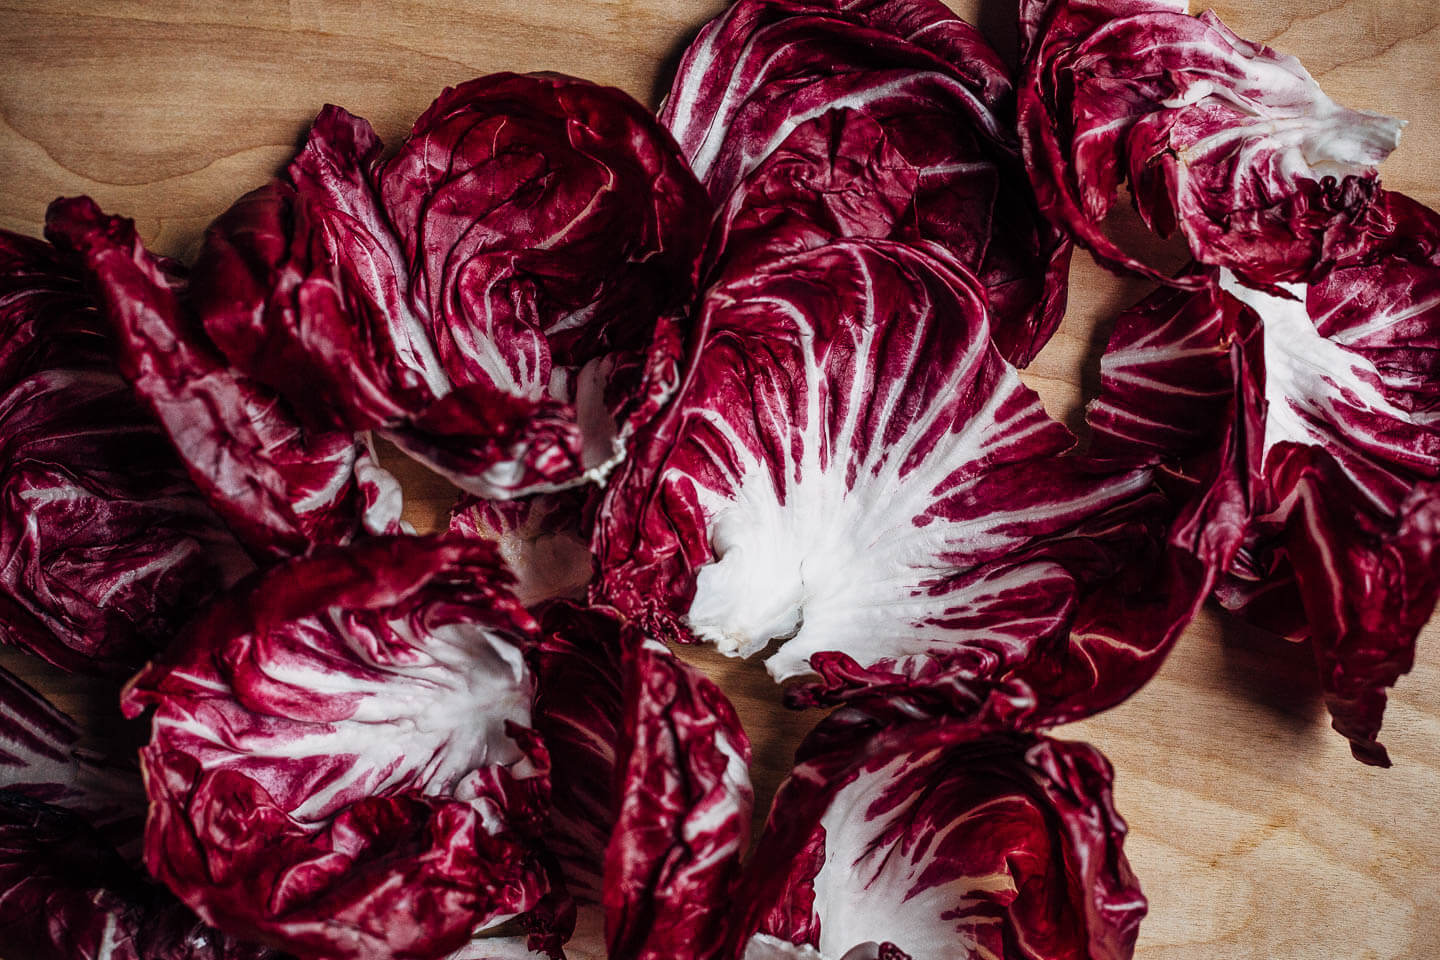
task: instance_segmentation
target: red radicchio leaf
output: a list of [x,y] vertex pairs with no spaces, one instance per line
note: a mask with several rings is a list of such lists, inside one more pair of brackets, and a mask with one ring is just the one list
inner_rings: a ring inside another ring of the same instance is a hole
[[273,558],[303,553],[313,544],[345,543],[360,531],[399,532],[397,487],[355,435],[347,431],[306,429],[287,405],[267,387],[229,367],[206,336],[193,308],[182,266],[150,254],[142,247],[131,220],[105,216],[88,197],[55,201],[47,214],[47,236],[82,259],[88,282],[96,288],[118,343],[118,367],[173,443],[191,477],[229,527],[254,554]]
[[146,838],[146,866],[203,917],[218,926],[312,956],[434,958],[461,947],[474,929],[531,909],[545,889],[530,849],[547,799],[546,757],[529,724],[534,684],[524,658],[537,626],[513,597],[491,544],[428,538],[376,538],[348,548],[331,548],[281,566],[213,605],[169,653],[132,680],[122,704],[131,715],[154,705],[152,742],[140,754],[152,807]]
[[1343,108],[1329,99],[1295,58],[1238,38],[1209,11],[1196,18],[1185,15],[1184,4],[1159,0],[1025,0],[1021,3],[1022,79],[1018,92],[1019,129],[1029,172],[1042,209],[1108,264],[1172,282],[1108,236],[1102,225],[1124,180],[1143,220],[1162,236],[1179,228],[1194,258],[1231,269],[1259,283],[1300,280],[1363,247],[1373,226],[1374,168],[1397,145],[1402,122],[1381,115]]
[[[544,612],[535,723],[553,757],[554,811],[547,838],[569,888],[579,902],[582,930],[594,905],[603,905],[609,957],[651,960],[683,955],[701,960],[719,957],[731,917],[718,907],[732,895],[740,857],[747,845],[753,795],[747,774],[751,748],[733,709],[716,685],[609,610],[556,602]],[[579,957],[594,949],[582,943]]]
[[78,816],[5,790],[0,790],[0,937],[8,956],[30,960],[280,960],[279,955],[265,946],[240,941],[207,926],[168,893],[122,861],[98,834]]
[[381,163],[382,145],[367,123],[333,106],[319,114],[305,146],[280,179],[243,199],[212,227],[194,276],[207,330],[229,362],[292,401],[312,425],[381,430],[401,448],[475,495],[504,498],[603,479],[633,432],[656,414],[678,382],[683,343],[682,315],[692,293],[709,204],[667,134],[640,105],[618,90],[560,76],[496,74],[445,91],[419,120],[395,156]]
[[566,888],[583,907],[600,905],[603,893],[604,850],[613,832],[619,786],[619,761],[624,714],[623,628],[620,619],[602,608],[586,608],[561,600],[547,605],[541,615],[542,632],[536,660],[537,691],[533,723],[552,759],[552,807],[546,849],[558,860]]
[[[801,206],[826,212],[819,221],[840,236],[940,242],[978,276],[995,311],[994,336],[1006,357],[1023,366],[1055,331],[1064,310],[1070,243],[1041,217],[1027,188],[1013,133],[1013,90],[1008,70],[975,29],[934,0],[741,0],[705,27],[686,53],[660,115],[723,212],[712,256],[733,257],[740,227],[787,221]],[[793,235],[785,239],[792,247],[805,241]]]
[[252,568],[247,557],[189,479],[161,429],[131,393],[115,366],[115,351],[94,300],[83,290],[79,266],[45,243],[0,230],[0,506],[0,640],[24,648],[69,671],[127,674],[158,649],[205,600]]
[[800,749],[796,768],[778,792],[756,859],[748,865],[736,951],[749,960],[899,960],[960,954],[1012,958],[1074,957],[1089,960],[1124,960],[1131,956],[1146,903],[1121,848],[1127,827],[1111,805],[1111,767],[1095,749],[1083,744],[998,733],[1006,724],[986,712],[963,719],[906,721],[892,706],[881,706],[874,712],[846,709],[824,720]]
[[832,702],[876,684],[935,685],[959,675],[981,682],[1017,673],[1037,687],[1050,720],[1072,719],[1122,700],[1149,677],[1209,586],[1192,571],[1171,570],[1158,554],[1165,508],[1144,470],[1097,472],[1064,453],[1074,441],[990,344],[983,295],[968,274],[938,248],[848,239],[752,267],[709,288],[702,307],[703,338],[691,376],[664,419],[607,489],[594,536],[602,573],[594,593],[660,630],[710,641],[728,655],[748,656],[783,638],[766,665],[777,681],[818,671],[827,683],[799,695],[802,702]]
[[681,949],[698,960],[719,956],[730,918],[715,906],[731,901],[740,857],[748,845],[753,793],[749,779],[750,744],[731,705],[717,686],[651,639],[628,650],[623,776],[615,832],[606,851],[604,899],[609,956],[644,960],[665,960]]
[[1089,410],[1097,452],[1116,461],[1153,463],[1193,497],[1170,534],[1173,542],[1225,574],[1216,591],[1221,601],[1261,625],[1311,642],[1334,725],[1364,762],[1389,765],[1377,738],[1388,688],[1411,667],[1416,635],[1435,607],[1440,581],[1433,560],[1440,520],[1440,434],[1436,425],[1440,377],[1440,216],[1399,194],[1384,194],[1385,218],[1397,226],[1359,257],[1331,270],[1314,283],[1256,290],[1224,271],[1193,295],[1159,293],[1120,319],[1102,364],[1102,393]]

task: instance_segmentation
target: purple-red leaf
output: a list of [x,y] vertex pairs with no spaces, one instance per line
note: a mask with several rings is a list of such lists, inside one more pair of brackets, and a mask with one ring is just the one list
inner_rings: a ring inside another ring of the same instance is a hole
[[537,627],[512,595],[491,544],[428,538],[378,538],[285,564],[216,603],[170,651],[131,682],[123,704],[132,715],[154,705],[152,742],[140,754],[152,807],[146,835],[146,866],[203,917],[217,926],[319,957],[436,958],[461,946],[475,929],[533,908],[545,888],[531,845],[546,804],[545,752],[529,727],[534,684],[524,658]]
[[475,495],[504,498],[600,480],[624,453],[628,437],[656,414],[677,384],[684,347],[684,312],[692,293],[710,206],[668,135],[640,105],[618,90],[554,75],[496,74],[449,89],[418,120],[395,156],[381,163],[381,143],[366,122],[332,106],[318,116],[306,144],[281,178],[241,200],[210,229],[194,278],[206,329],[229,363],[288,399],[310,426],[381,431],[408,453]]
[[134,396],[116,368],[115,350],[95,301],[83,288],[79,264],[44,242],[0,231],[0,506],[0,640],[26,649],[67,670],[125,674],[164,645],[201,604],[252,568],[249,560],[190,480],[159,426]]
[[732,895],[740,858],[747,845],[753,795],[748,776],[750,746],[732,707],[714,683],[607,610],[558,602],[544,610],[535,724],[551,753],[554,807],[547,839],[569,889],[579,903],[582,929],[593,906],[602,905],[609,956],[646,960],[684,956],[705,960],[719,956],[731,919],[722,906]]
[[1147,226],[1164,236],[1178,229],[1196,260],[1228,268],[1259,283],[1304,279],[1366,245],[1375,217],[1375,167],[1397,145],[1402,122],[1381,115],[1343,108],[1327,97],[1297,59],[1237,37],[1210,11],[1191,18],[1180,4],[1163,0],[1024,0],[1020,10],[1023,58],[1018,120],[1028,170],[1043,210],[1107,263],[1169,282],[1138,250],[1120,245],[1103,226],[1123,182]]
[[194,307],[183,267],[145,251],[129,219],[105,216],[88,197],[54,202],[47,216],[47,233],[55,243],[81,257],[87,279],[97,290],[118,345],[118,367],[168,435],[195,484],[242,542],[256,554],[276,558],[305,552],[312,544],[345,543],[361,531],[395,532],[399,522],[394,486],[357,435],[346,430],[309,430],[290,406],[264,385],[230,367],[209,340]]
[[1311,643],[1334,724],[1366,763],[1389,764],[1378,736],[1387,688],[1412,666],[1415,637],[1435,607],[1440,581],[1433,558],[1440,526],[1440,216],[1399,194],[1384,194],[1384,218],[1395,226],[1362,254],[1310,283],[1251,288],[1229,272],[1193,275],[1207,284],[1193,294],[1161,292],[1120,318],[1102,364],[1102,394],[1089,408],[1097,454],[1128,464],[1147,463],[1189,502],[1176,520],[1170,540],[1221,574],[1216,596],[1255,623]]
[[[1014,94],[1007,68],[975,29],[934,0],[741,0],[705,27],[687,51],[660,114],[722,212],[709,257],[727,261],[743,255],[745,246],[773,233],[791,250],[831,237],[937,241],[978,276],[995,311],[994,337],[1006,357],[1023,366],[1045,344],[1063,314],[1070,245],[1039,213],[1026,183],[1013,130]],[[808,221],[804,230],[787,234],[785,225]]]
[[1044,691],[1047,717],[1066,720],[1120,701],[1151,674],[1208,586],[1168,569],[1158,554],[1164,511],[1144,469],[1099,472],[1065,453],[1074,441],[991,345],[984,296],[972,278],[939,248],[846,239],[750,267],[711,286],[702,305],[703,338],[692,373],[669,412],[607,490],[597,518],[598,595],[662,630],[708,641],[730,656],[750,656],[781,639],[766,665],[777,681],[817,672],[829,683],[809,699],[834,700],[873,684],[948,683],[952,673],[983,681],[1018,672]]
[[1084,744],[997,733],[996,718],[986,714],[944,721],[906,720],[903,713],[882,708],[878,714],[846,709],[823,722],[800,749],[796,768],[779,791],[755,859],[747,866],[743,920],[735,932],[744,960],[892,960],[960,955],[1026,960],[1128,960],[1147,904],[1121,848],[1127,828],[1111,804],[1111,768],[1099,752]]
[[168,892],[122,861],[99,835],[78,816],[7,791],[0,791],[0,940],[8,956],[30,960],[279,960],[279,955],[263,945],[241,941],[202,923]]
[[719,957],[730,921],[723,906],[733,899],[740,858],[748,846],[753,793],[749,778],[750,744],[729,701],[716,685],[654,641],[647,639],[628,650],[623,774],[614,834],[606,850],[604,903],[609,956],[637,960],[667,960],[680,953],[701,960]]

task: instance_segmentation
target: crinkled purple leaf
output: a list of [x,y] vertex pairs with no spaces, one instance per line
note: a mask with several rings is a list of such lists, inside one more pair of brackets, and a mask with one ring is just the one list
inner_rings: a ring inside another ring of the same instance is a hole
[[1191,18],[1180,4],[1158,0],[1023,0],[1020,11],[1023,65],[1019,91],[1019,127],[1027,164],[1042,209],[1105,262],[1167,282],[1172,280],[1107,234],[1103,224],[1124,182],[1145,223],[1164,236],[1178,228],[1196,259],[1233,270],[1260,283],[1303,279],[1363,247],[1373,227],[1374,168],[1397,145],[1402,122],[1378,114],[1343,108],[1327,97],[1297,59],[1237,37],[1210,11]]
[[604,901],[609,955],[637,960],[666,960],[680,953],[702,960],[719,956],[731,921],[723,906],[732,900],[741,855],[748,847],[753,791],[749,778],[750,744],[731,705],[717,685],[648,638],[627,651],[626,710],[623,745],[625,760],[614,832],[606,852]]
[[251,551],[269,558],[304,553],[311,545],[347,542],[360,531],[397,532],[400,526],[395,488],[360,438],[344,430],[308,430],[284,401],[264,385],[228,366],[208,338],[193,308],[183,267],[145,251],[130,220],[103,215],[89,198],[55,201],[47,216],[47,236],[82,259],[87,279],[97,290],[118,343],[118,367],[168,435],[191,477],[225,522]]
[[732,707],[714,683],[607,610],[557,602],[543,612],[535,723],[551,755],[554,805],[546,846],[559,862],[566,886],[579,903],[582,922],[590,905],[603,904],[609,956],[630,958],[719,957],[730,917],[720,906],[732,895],[740,857],[747,845],[753,795],[748,776],[750,746]]
[[564,601],[547,604],[541,616],[542,636],[537,652],[534,724],[551,758],[552,794],[551,822],[546,836],[546,850],[557,859],[566,889],[582,905],[600,905],[603,893],[604,852],[614,830],[620,775],[621,733],[624,723],[624,628],[618,618],[601,608],[585,608]]
[[6,790],[0,790],[0,939],[7,956],[25,960],[281,960],[278,954],[262,945],[240,941],[203,924],[173,896],[121,860],[81,817]]
[[419,120],[395,156],[381,163],[382,145],[367,123],[333,106],[319,114],[305,146],[280,179],[245,198],[213,226],[194,275],[207,329],[230,363],[300,405],[311,424],[381,430],[401,448],[475,495],[503,498],[603,479],[636,429],[654,416],[677,384],[684,345],[683,313],[692,293],[710,206],[666,132],[640,105],[618,90],[560,76],[496,74],[445,91]]
[[303,953],[327,957],[435,958],[461,947],[475,928],[530,910],[545,889],[531,846],[546,803],[546,754],[529,726],[534,683],[524,658],[537,626],[513,597],[493,547],[483,542],[403,537],[370,539],[349,548],[329,548],[281,566],[217,602],[166,655],[132,680],[122,705],[132,714],[154,706],[152,741],[140,754],[152,807],[146,837],[146,866],[210,923]]
[[[1160,482],[1183,507],[1172,526],[1169,540],[1216,572],[1229,569],[1252,512],[1244,479],[1245,463],[1254,456],[1255,423],[1246,422],[1234,403],[1237,376],[1232,352],[1237,330],[1239,303],[1223,295],[1212,282],[1195,291],[1163,288],[1118,318],[1101,362],[1101,391],[1086,409],[1092,432],[1090,455],[1123,466],[1156,466]],[[1207,275],[1198,270],[1184,279],[1187,284]]]
[[798,253],[842,237],[920,239],[910,227],[921,173],[886,138],[883,127],[865,113],[835,109],[803,122],[729,192],[718,215],[711,243],[713,255],[727,274],[742,271],[747,262],[775,256],[780,251]]
[[515,594],[527,607],[552,598],[582,599],[594,573],[594,558],[588,542],[586,513],[593,513],[591,488],[581,488],[550,494],[541,494],[513,500],[489,500],[463,495],[451,512],[448,529],[451,534],[493,541],[516,579]]
[[1000,734],[989,715],[942,721],[879,717],[851,709],[827,718],[800,749],[796,768],[778,792],[757,856],[747,867],[743,921],[735,931],[745,960],[897,960],[958,955],[1037,960],[1120,960],[1131,956],[1146,902],[1121,848],[1127,827],[1112,807],[1110,766],[1096,750],[1084,744]]
[[457,383],[490,382],[521,395],[540,395],[554,388],[546,379],[552,366],[568,368],[575,377],[583,366],[608,353],[644,350],[652,340],[655,319],[685,305],[692,290],[702,234],[695,219],[708,211],[695,180],[669,138],[640,104],[617,90],[563,77],[499,75],[479,79],[445,92],[417,121],[408,139],[384,170],[381,192],[408,256],[420,271],[415,281],[423,296],[442,364]]
[[1396,226],[1357,259],[1331,270],[1313,284],[1254,289],[1225,271],[1194,294],[1160,293],[1120,319],[1102,364],[1102,393],[1089,411],[1097,450],[1110,457],[1152,462],[1193,498],[1176,522],[1170,539],[1222,573],[1216,596],[1261,626],[1311,641],[1336,728],[1366,763],[1389,764],[1377,738],[1387,689],[1412,665],[1415,636],[1434,610],[1440,584],[1432,559],[1440,516],[1440,364],[1440,217],[1402,195],[1385,194],[1385,218]]
[[851,239],[775,260],[711,287],[702,306],[703,339],[692,374],[664,419],[608,488],[597,519],[596,548],[602,571],[595,593],[658,629],[707,640],[729,655],[750,656],[783,639],[766,664],[777,681],[818,671],[831,684],[809,700],[832,700],[875,683],[942,682],[951,670],[981,681],[1019,671],[1045,692],[1050,717],[1068,719],[1118,702],[1148,677],[1209,586],[1166,568],[1158,553],[1165,512],[1144,469],[1098,472],[1065,453],[1074,441],[990,344],[983,293],[963,269],[936,248]]
[[204,601],[251,569],[250,561],[189,479],[161,429],[133,395],[116,368],[115,351],[94,300],[83,289],[79,266],[45,242],[0,231],[0,504],[0,640],[22,647],[69,671],[128,673],[164,644]]
[[[942,243],[979,277],[996,312],[994,335],[1004,355],[1023,366],[1044,344],[1063,315],[1070,243],[1041,216],[1027,187],[1012,129],[1015,97],[1007,68],[976,31],[935,0],[741,0],[705,27],[686,52],[660,115],[724,213],[711,258],[733,258],[743,235],[808,215],[835,235],[900,240],[927,239]],[[793,249],[807,240],[793,234],[780,240]]]
[[[309,387],[314,401],[295,405],[296,415],[313,429],[367,430],[404,417],[410,409],[434,399],[426,378],[445,384],[421,330],[405,308],[406,273],[365,175],[382,147],[365,122],[329,107],[317,119],[305,148],[291,166],[293,176],[276,180],[238,200],[209,226],[190,281],[197,311],[207,333],[228,364],[280,392]],[[319,167],[331,172],[328,191],[305,180],[300,190],[292,181],[300,170]],[[353,152],[342,156],[326,156],[321,151],[328,146]],[[379,240],[390,240],[390,249],[367,250]],[[358,181],[332,182],[343,173]],[[348,207],[336,209],[341,199],[352,200]],[[350,255],[338,260],[337,249]]]

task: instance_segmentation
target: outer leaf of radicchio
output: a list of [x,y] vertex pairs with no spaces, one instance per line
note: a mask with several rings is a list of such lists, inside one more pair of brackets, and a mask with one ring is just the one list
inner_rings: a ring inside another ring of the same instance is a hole
[[608,956],[657,960],[682,954],[700,960],[720,956],[731,916],[721,906],[732,898],[739,860],[747,845],[753,795],[748,778],[750,747],[734,710],[714,683],[607,610],[557,603],[544,612],[535,723],[553,757],[554,811],[547,837],[583,919],[597,906],[603,907]]
[[1224,273],[1193,295],[1159,293],[1120,319],[1102,364],[1102,393],[1089,410],[1097,453],[1120,461],[1153,463],[1194,497],[1170,534],[1173,541],[1223,572],[1218,598],[1252,621],[1293,637],[1310,639],[1335,728],[1350,739],[1356,756],[1369,763],[1389,764],[1377,740],[1387,689],[1412,665],[1415,636],[1434,608],[1440,587],[1434,556],[1440,532],[1440,253],[1440,216],[1399,194],[1384,194],[1385,217],[1396,226],[1357,260],[1332,270],[1317,282],[1261,292]]
[[360,532],[399,532],[399,488],[352,431],[307,429],[292,410],[270,389],[230,367],[206,336],[196,312],[183,266],[145,251],[131,220],[104,215],[88,197],[55,201],[47,216],[47,236],[81,260],[87,280],[97,291],[117,341],[119,369],[167,433],[191,477],[229,527],[252,552],[269,558],[304,553],[312,544],[344,543]]
[[601,479],[620,456],[631,433],[652,418],[676,385],[684,343],[681,315],[692,294],[710,206],[670,138],[641,105],[618,90],[559,76],[497,74],[445,91],[419,120],[395,156],[381,163],[382,144],[367,123],[333,106],[320,113],[301,152],[278,180],[244,198],[212,227],[195,274],[206,328],[230,363],[289,398],[313,424],[382,431],[407,452],[480,497],[508,497]]
[[304,954],[325,957],[439,957],[462,946],[474,929],[531,909],[545,889],[530,847],[546,801],[545,756],[529,726],[534,683],[524,658],[537,626],[508,592],[507,579],[490,544],[404,537],[374,539],[288,563],[212,606],[171,651],[132,681],[122,705],[132,714],[154,705],[152,742],[140,754],[152,807],[146,835],[146,866],[209,923]]
[[1043,210],[1105,262],[1170,281],[1109,235],[1103,225],[1123,181],[1146,224],[1163,236],[1179,229],[1196,260],[1232,269],[1258,283],[1304,279],[1365,245],[1376,187],[1374,168],[1397,145],[1402,122],[1381,115],[1343,108],[1327,97],[1297,59],[1238,38],[1209,11],[1191,18],[1180,0],[1023,0],[1020,13],[1024,65],[1019,92],[1020,130],[1029,171]]
[[1038,960],[1056,957],[1121,960],[1131,957],[1146,903],[1122,850],[1126,826],[1111,804],[1111,767],[1099,752],[1084,744],[995,733],[994,717],[908,722],[888,704],[877,714],[844,709],[823,722],[800,749],[796,768],[779,790],[756,857],[748,866],[736,952],[748,960],[891,960],[962,955]]
[[83,290],[78,265],[44,242],[0,231],[0,504],[0,641],[20,646],[65,669],[92,672],[130,672],[163,643],[205,600],[251,568],[246,556],[188,478],[162,430],[133,395],[115,367],[115,351],[93,299]]
[[994,336],[1006,357],[1023,366],[1044,345],[1063,315],[1070,243],[1041,216],[1026,185],[1013,128],[1014,94],[1008,70],[975,29],[934,0],[741,0],[705,27],[686,53],[660,114],[722,212],[710,257],[731,260],[743,254],[742,236],[802,217],[813,229],[782,238],[792,250],[831,237],[939,241],[980,278],[995,312]]
[[262,945],[240,941],[203,924],[173,896],[118,857],[103,838],[80,816],[8,790],[0,790],[0,938],[8,956],[33,960],[278,960],[278,954]]
[[1050,719],[1070,719],[1120,701],[1148,678],[1209,585],[1166,568],[1159,549],[1165,513],[1144,469],[1102,474],[1063,454],[1074,442],[990,344],[982,291],[941,249],[848,239],[772,261],[712,286],[701,307],[704,336],[692,373],[662,423],[607,490],[597,521],[596,542],[602,575],[594,592],[656,628],[711,642],[728,655],[748,656],[783,638],[766,665],[777,680],[819,672],[824,682],[797,695],[798,702],[833,701],[874,687],[946,685],[961,676],[989,682],[1015,673],[1034,685]]

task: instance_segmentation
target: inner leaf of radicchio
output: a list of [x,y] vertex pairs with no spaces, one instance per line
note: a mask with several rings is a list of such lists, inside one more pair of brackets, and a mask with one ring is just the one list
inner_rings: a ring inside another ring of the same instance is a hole
[[671,139],[642,106],[618,90],[559,76],[498,74],[446,90],[420,118],[394,157],[381,161],[382,145],[368,123],[332,106],[320,113],[302,150],[280,178],[240,201],[211,228],[194,277],[206,329],[229,363],[290,399],[314,424],[380,431],[404,450],[476,496],[503,498],[601,480],[623,454],[627,438],[654,415],[675,387],[685,345],[684,316],[693,292],[710,205]]
[[133,671],[211,596],[250,570],[252,564],[191,481],[158,423],[135,397],[117,369],[115,350],[96,302],[83,288],[80,265],[47,243],[0,230],[0,540],[0,641],[26,649],[67,670],[124,674]]
[[1392,228],[1359,257],[1308,285],[1288,284],[1260,291],[1223,271],[1195,294],[1159,293],[1120,318],[1102,363],[1102,392],[1089,411],[1095,454],[1126,465],[1151,463],[1191,500],[1171,531],[1171,541],[1220,571],[1219,601],[1257,624],[1310,642],[1335,728],[1350,739],[1357,758],[1387,766],[1387,754],[1377,741],[1388,688],[1412,666],[1415,638],[1435,607],[1440,585],[1435,563],[1440,520],[1440,216],[1400,194],[1385,193],[1381,201]]
[[1027,184],[1014,134],[1014,93],[1008,69],[975,29],[934,0],[742,0],[707,25],[687,50],[660,114],[721,212],[708,260],[730,262],[744,254],[738,233],[795,221],[801,209],[824,230],[791,232],[785,239],[795,250],[821,241],[824,235],[939,242],[979,278],[994,309],[993,335],[1007,359],[1024,366],[1053,334],[1064,310],[1070,243],[1040,215]]
[[1084,744],[996,733],[991,716],[915,721],[913,711],[884,704],[877,713],[842,710],[823,721],[798,751],[797,766],[779,790],[755,858],[746,866],[735,950],[746,960],[926,960],[943,957],[1083,958],[1087,960],[1129,960],[1147,904],[1122,849],[1127,827],[1111,803],[1112,768],[1098,751]]
[[1175,281],[1146,263],[1141,252],[1111,236],[1104,223],[1124,181],[1144,223],[1164,236],[1178,229],[1196,260],[1230,269],[1256,283],[1303,280],[1366,245],[1377,189],[1375,166],[1397,146],[1402,122],[1382,115],[1343,108],[1328,97],[1296,58],[1238,38],[1210,11],[1188,17],[1184,0],[1024,0],[1020,6],[1022,77],[1019,87],[1019,127],[1029,174],[1042,209],[1105,262],[1169,282]]
[[153,706],[152,741],[140,754],[151,806],[145,841],[145,866],[209,923],[301,953],[330,957],[439,957],[461,947],[475,930],[535,908],[547,886],[533,850],[548,791],[544,751],[530,728],[534,682],[525,658],[537,626],[512,595],[490,543],[404,537],[370,539],[349,548],[329,548],[276,568],[215,603],[166,654],[131,681],[122,704],[131,715]]
[[594,592],[659,630],[709,641],[730,656],[751,656],[780,638],[766,665],[777,681],[818,672],[823,684],[796,695],[799,703],[831,699],[873,686],[1021,675],[1038,690],[1050,720],[1078,716],[1120,701],[1148,678],[1208,587],[1198,572],[1169,569],[1159,550],[1166,509],[1144,470],[1100,472],[1064,452],[1074,443],[990,343],[983,291],[940,247],[843,240],[755,265],[710,287],[701,306],[702,341],[694,367],[669,411],[606,490],[594,537],[602,574]]

